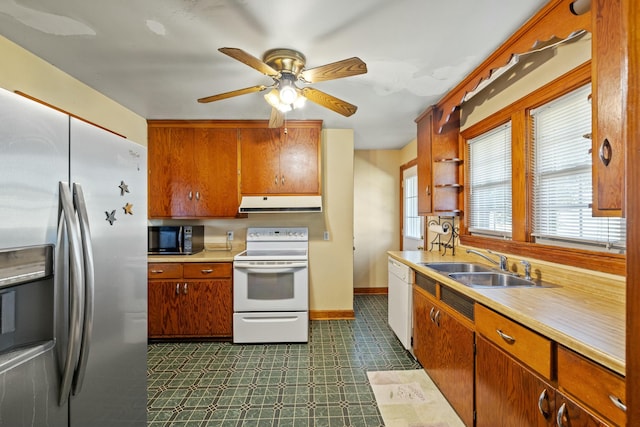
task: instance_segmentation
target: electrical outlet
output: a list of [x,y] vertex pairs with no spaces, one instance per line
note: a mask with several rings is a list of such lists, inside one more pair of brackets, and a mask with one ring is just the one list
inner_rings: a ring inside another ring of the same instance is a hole
[[328,231],[324,231],[324,235],[323,237],[325,241],[328,241],[329,239],[329,233]]
[[231,241],[234,240],[234,232],[232,231],[227,231],[226,236],[227,234],[227,240]]

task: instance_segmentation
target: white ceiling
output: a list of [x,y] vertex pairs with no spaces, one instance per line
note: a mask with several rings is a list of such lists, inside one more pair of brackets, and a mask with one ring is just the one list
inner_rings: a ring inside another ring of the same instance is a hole
[[278,47],[293,48],[305,54],[308,69],[355,56],[367,63],[367,74],[313,84],[316,88],[358,106],[358,111],[348,118],[309,102],[304,108],[287,114],[286,119],[322,119],[326,128],[354,128],[356,149],[398,149],[416,137],[415,118],[428,106],[435,103],[460,81],[545,4],[547,0],[152,0],[0,0],[0,34],[11,40],[147,119],[268,119],[271,109],[260,92],[206,104],[196,103],[197,98],[261,84],[270,84],[272,80],[253,69],[217,51],[219,47],[237,47],[258,58],[267,50]]

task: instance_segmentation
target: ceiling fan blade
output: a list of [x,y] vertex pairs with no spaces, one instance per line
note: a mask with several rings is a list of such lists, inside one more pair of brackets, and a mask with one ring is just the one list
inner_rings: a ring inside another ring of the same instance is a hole
[[242,95],[261,91],[265,90],[267,87],[263,85],[258,85],[260,86],[255,86],[223,93],[202,98],[196,100],[200,103],[206,103],[220,100]]
[[240,49],[236,48],[219,48],[218,50],[223,53],[247,65],[268,76],[273,77],[277,77],[280,73],[259,59]]
[[269,122],[269,128],[281,128],[284,123],[284,115],[281,111],[276,108],[272,108],[271,114]]
[[347,117],[352,115],[357,111],[357,106],[354,105],[314,88],[308,87],[301,89],[302,95],[311,101],[322,106],[332,110]]
[[300,75],[301,79],[308,83],[313,83],[347,77],[367,73],[367,68],[365,63],[357,57],[351,58],[302,71]]

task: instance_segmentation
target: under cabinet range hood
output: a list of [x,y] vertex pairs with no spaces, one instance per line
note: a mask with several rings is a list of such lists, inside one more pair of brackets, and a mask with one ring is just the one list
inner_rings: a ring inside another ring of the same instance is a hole
[[243,196],[239,209],[239,213],[292,213],[315,212],[322,212],[322,196]]

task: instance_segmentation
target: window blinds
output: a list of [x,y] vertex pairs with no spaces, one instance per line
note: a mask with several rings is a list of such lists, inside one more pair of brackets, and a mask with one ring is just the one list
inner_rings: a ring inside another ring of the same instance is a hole
[[469,223],[469,231],[474,234],[497,236],[505,238],[511,238],[512,224],[511,129],[511,122],[476,137],[468,141],[468,177],[466,185],[468,189]]
[[553,244],[568,244],[622,248],[625,244],[625,224],[622,218],[609,218],[593,217],[591,208],[592,196],[592,179],[591,140],[584,136],[591,133],[591,107],[588,97],[592,88],[587,85],[531,111],[533,122],[533,154],[531,158],[534,184],[533,189],[533,235],[537,241]]

